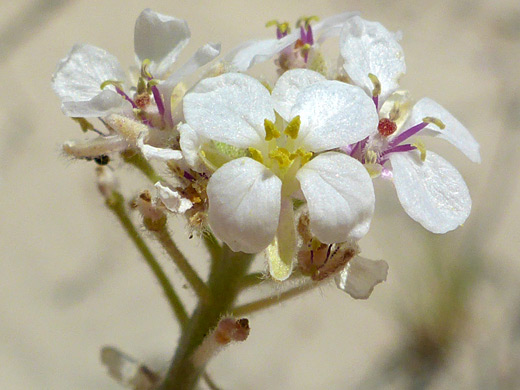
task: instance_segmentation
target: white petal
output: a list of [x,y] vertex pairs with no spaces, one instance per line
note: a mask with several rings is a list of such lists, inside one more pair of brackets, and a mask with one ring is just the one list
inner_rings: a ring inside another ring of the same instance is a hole
[[253,40],[248,41],[235,48],[225,56],[224,60],[228,65],[230,71],[235,71],[244,72],[254,65],[268,60],[288,46],[294,43],[299,37],[299,33],[294,32],[281,39]]
[[205,165],[201,159],[199,153],[201,146],[208,140],[199,134],[194,130],[187,124],[183,124],[179,126],[180,138],[180,145],[184,158],[188,165],[196,171],[201,173],[206,171]]
[[166,208],[172,212],[177,213],[183,213],[193,207],[193,203],[189,200],[181,195],[178,191],[173,189],[169,185],[164,185],[160,182],[156,182],[155,186],[159,198]]
[[[76,44],[65,58],[59,62],[52,79],[52,85],[55,92],[62,101],[62,107],[66,115],[82,117],[88,117],[103,116],[112,109],[117,109],[124,105],[124,100],[114,90],[112,86],[107,87],[103,93],[100,87],[102,83],[108,80],[125,82],[125,75],[116,57],[102,49],[86,44]],[[90,102],[96,97],[96,101]]]
[[394,34],[385,29],[380,23],[367,21],[356,15],[346,21],[340,36],[340,48],[342,57],[345,61],[344,68],[355,84],[363,87],[371,97],[374,86],[368,77],[369,73],[376,75],[380,82],[382,90],[379,101],[384,101],[391,93],[397,89],[399,79],[406,71],[403,51]]
[[260,82],[249,76],[236,73],[227,73],[217,77],[204,79],[189,93],[184,98],[184,113],[187,123],[200,134],[210,139],[226,143],[241,148],[263,145],[265,136],[264,119],[275,120],[270,93]]
[[63,101],[61,107],[64,114],[71,117],[104,117],[113,113],[118,113],[130,115],[132,114],[132,107],[130,103],[124,99],[117,93],[111,90],[105,89],[89,100],[85,101]]
[[372,134],[377,127],[378,121],[378,115],[372,100],[359,87],[336,81],[325,81],[309,85],[298,95],[290,115],[291,119],[300,114],[301,124],[298,140],[307,150],[318,152],[335,148],[359,141]]
[[393,153],[389,155],[393,170],[394,182],[400,202],[408,215],[427,229],[435,233],[445,233],[454,229],[463,223],[469,215],[471,208],[471,200],[468,189],[463,179],[457,170],[445,160],[429,150],[423,163],[420,159],[420,155],[417,151],[403,153]]
[[271,95],[273,100],[274,108],[286,121],[290,121],[293,118],[290,118],[291,110],[295,103],[298,95],[304,88],[315,83],[327,80],[324,76],[317,72],[305,69],[294,69],[285,72],[277,81]]
[[145,9],[139,16],[136,21],[134,32],[134,46],[137,59],[140,64],[147,58],[152,62],[149,69],[153,77],[158,78],[163,78],[177,58],[179,54],[189,41],[190,36],[190,32],[186,21],[154,12],[150,9]]
[[240,251],[248,253],[257,253],[269,246],[275,235],[279,220],[281,204],[281,180],[264,166],[251,158],[239,158],[225,164],[214,173],[208,182],[207,191],[209,202],[208,218],[210,226],[217,237],[222,240],[234,251]]
[[420,132],[420,135],[429,135],[444,139],[451,143],[464,153],[470,160],[477,163],[481,163],[480,151],[479,153],[480,146],[467,129],[443,107],[431,99],[427,98],[423,98],[414,105],[410,116],[403,128],[403,130],[422,122],[422,119],[426,117],[434,117],[441,120],[446,127],[442,130],[434,124],[429,124],[425,129]]
[[165,111],[165,116],[168,121],[171,116],[171,96],[176,85],[184,79],[212,60],[220,54],[220,44],[209,43],[198,49],[192,57],[177,70],[171,74],[165,82],[161,83],[158,87],[164,99]]
[[368,173],[360,162],[344,154],[333,152],[329,152],[319,155],[301,168],[296,175],[309,207],[310,227],[313,234],[323,243],[337,243],[346,241],[350,238],[359,239],[365,235],[368,231],[374,210],[375,197],[372,182]]
[[345,21],[349,19],[354,16],[359,15],[359,12],[346,12],[339,14],[326,18],[312,26],[312,28],[314,35],[319,35],[318,41],[319,43],[323,42],[326,38],[332,37],[339,36]]
[[146,138],[147,134],[143,132],[137,139],[137,146],[141,151],[146,159],[149,160],[153,159],[158,160],[164,161],[175,160],[179,160],[183,158],[183,154],[180,150],[176,150],[169,148],[161,148],[152,146],[144,143],[144,139]]
[[376,285],[386,280],[388,271],[388,264],[383,260],[378,260],[376,261],[357,256],[348,262],[347,266],[334,278],[338,288],[346,292],[355,299],[368,299]]

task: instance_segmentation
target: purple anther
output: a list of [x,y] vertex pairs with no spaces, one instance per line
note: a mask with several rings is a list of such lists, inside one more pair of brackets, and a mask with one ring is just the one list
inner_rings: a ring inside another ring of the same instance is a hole
[[138,107],[134,101],[122,90],[116,86],[115,88],[116,88],[117,93],[121,95],[126,100],[131,103],[132,107],[135,109],[139,108]]
[[[361,141],[357,142],[352,148],[350,155],[354,157],[355,157],[355,155],[358,151],[362,151],[365,147],[367,142],[368,142],[368,137],[367,137]],[[352,146],[351,144],[350,146]]]
[[161,117],[163,117],[165,112],[164,104],[159,89],[158,90],[157,86],[153,86],[152,89],[153,96],[157,106],[158,111]]
[[429,124],[425,122],[423,122],[414,126],[403,132],[396,137],[389,143],[389,147],[391,148],[401,143],[405,140],[416,134],[423,129]]
[[354,145],[346,145],[348,146],[343,146],[339,148],[339,150],[346,154],[350,155],[352,154],[353,146]]
[[302,43],[305,44],[306,42],[307,36],[305,30],[303,26],[300,26],[300,38]]

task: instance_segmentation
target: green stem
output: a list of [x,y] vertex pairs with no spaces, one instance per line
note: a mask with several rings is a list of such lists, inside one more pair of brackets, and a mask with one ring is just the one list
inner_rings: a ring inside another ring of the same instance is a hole
[[232,310],[232,314],[236,317],[242,317],[250,314],[257,311],[262,310],[285,301],[309,291],[317,287],[320,283],[313,282],[309,282],[299,286],[295,287],[276,295],[274,295],[251,302],[237,307]]
[[192,359],[193,353],[202,342],[211,329],[215,328],[221,318],[229,312],[239,292],[239,281],[247,271],[253,259],[253,255],[232,252],[225,244],[219,251],[215,243],[210,243],[212,247],[210,252],[219,255],[213,258],[208,284],[211,294],[211,301],[207,303],[199,302],[188,324],[184,330],[174,357],[163,384],[157,390],[190,390],[194,388],[205,369],[204,365],[197,365]]
[[155,236],[169,255],[200,299],[205,302],[209,302],[210,298],[210,294],[209,289],[189,263],[185,256],[183,254],[178,248],[168,231],[165,224],[160,230],[154,232]]
[[124,161],[132,165],[138,169],[153,183],[155,183],[162,180],[161,176],[157,174],[151,165],[141,153],[128,152],[124,152],[120,154],[123,157]]
[[178,320],[183,329],[186,325],[189,319],[185,308],[163,270],[133,224],[126,211],[124,197],[119,193],[114,191],[111,197],[106,199],[106,205],[116,216],[126,232],[143,257],[155,276],[159,282],[174,314]]
[[256,272],[245,275],[240,281],[239,288],[242,290],[256,286],[261,283],[266,282],[266,276],[264,273],[260,272]]

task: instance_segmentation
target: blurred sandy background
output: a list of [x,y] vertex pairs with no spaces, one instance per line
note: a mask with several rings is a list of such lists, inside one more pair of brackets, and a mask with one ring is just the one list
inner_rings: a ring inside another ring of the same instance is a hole
[[[247,342],[228,349],[211,363],[208,370],[223,389],[356,389],[360,388],[517,389],[520,369],[519,211],[520,121],[520,4],[513,0],[278,1],[134,1],[1,1],[0,21],[0,187],[4,197],[0,203],[0,387],[4,389],[118,389],[99,362],[99,347],[112,343],[132,355],[161,367],[165,366],[175,347],[178,331],[157,284],[111,214],[104,207],[94,183],[94,163],[72,162],[60,154],[60,142],[81,136],[78,126],[61,114],[58,100],[51,90],[50,79],[58,60],[65,56],[75,42],[87,42],[106,49],[118,57],[124,67],[133,64],[133,26],[138,13],[146,7],[187,20],[193,37],[180,62],[207,41],[222,42],[224,53],[246,38],[272,36],[263,23],[273,18],[294,22],[299,16],[317,14],[323,17],[348,10],[360,10],[366,19],[377,20],[391,30],[402,30],[408,71],[401,84],[416,98],[427,96],[437,100],[465,124],[481,144],[482,164],[476,166],[446,142],[427,143],[461,170],[473,197],[474,210],[464,227],[441,238],[425,232],[402,212],[391,186],[380,185],[373,229],[361,243],[365,257],[386,259],[390,265],[389,281],[377,287],[370,301],[355,301],[332,286],[271,310],[251,316],[251,335]],[[201,245],[187,240],[180,222],[174,236],[198,258],[199,269],[204,269],[205,258]],[[128,196],[147,185],[140,176],[125,168],[120,173]],[[182,286],[182,280],[165,260],[165,266]],[[193,302],[190,291],[182,290],[188,302]]]

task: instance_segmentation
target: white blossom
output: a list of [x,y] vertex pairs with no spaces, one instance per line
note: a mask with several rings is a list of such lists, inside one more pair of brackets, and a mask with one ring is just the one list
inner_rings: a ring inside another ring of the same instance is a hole
[[373,177],[380,176],[393,179],[399,199],[408,215],[432,232],[443,233],[455,229],[465,221],[471,211],[471,199],[465,183],[461,176],[453,166],[436,154],[425,149],[421,142],[409,143],[410,137],[420,134],[443,138],[458,148],[474,162],[480,162],[479,145],[466,128],[446,110],[431,99],[423,98],[410,109],[412,105],[406,94],[394,92],[398,87],[398,79],[405,71],[404,56],[395,36],[378,23],[365,21],[357,16],[346,21],[341,34],[341,53],[345,61],[344,67],[352,81],[364,89],[367,94],[373,98],[372,109],[380,119],[370,136],[361,141],[342,148],[347,154],[360,160],[367,168]]
[[[276,242],[282,263],[270,263],[272,276],[282,280],[289,275],[295,247],[294,220],[291,197],[301,189],[309,208],[312,232],[323,243],[332,243],[361,238],[368,230],[373,210],[374,196],[370,179],[366,171],[358,161],[340,153],[327,151],[366,137],[377,123],[377,115],[369,105],[371,101],[361,89],[336,81],[323,81],[308,86],[305,80],[317,77],[309,70],[296,70],[285,73],[274,88],[272,97],[262,84],[247,75],[229,73],[202,81],[184,98],[184,114],[188,125],[203,137],[249,151],[251,156],[234,159],[219,167],[210,178],[207,190],[209,201],[208,219],[213,232],[234,250],[255,253],[264,249],[272,242]],[[279,114],[288,125],[283,133],[277,129],[274,110],[280,106]],[[289,110],[287,101],[294,101]]]

